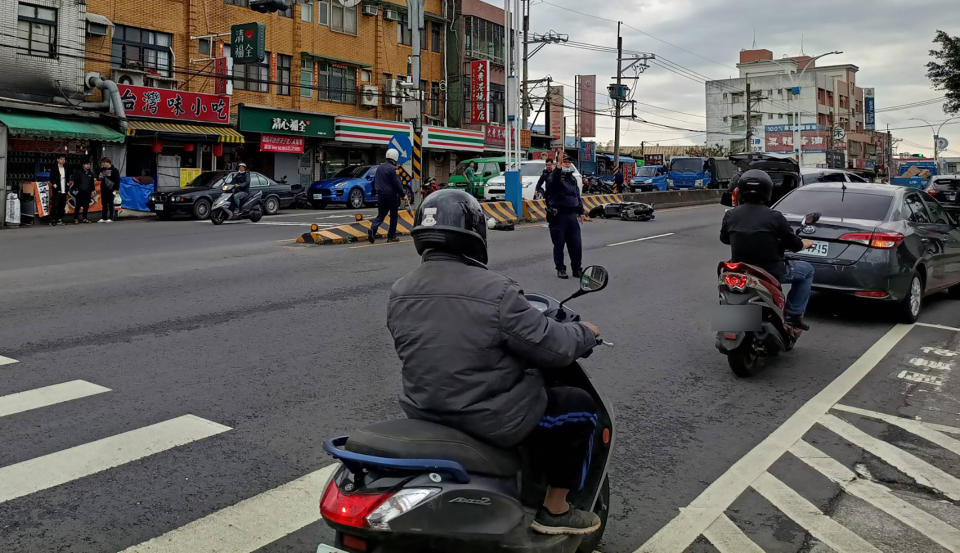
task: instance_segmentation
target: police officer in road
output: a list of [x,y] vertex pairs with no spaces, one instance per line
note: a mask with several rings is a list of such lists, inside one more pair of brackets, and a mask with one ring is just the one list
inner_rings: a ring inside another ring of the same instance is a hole
[[561,163],[547,180],[545,195],[547,210],[547,218],[553,247],[555,266],[559,278],[567,280],[568,276],[564,262],[564,245],[566,245],[570,258],[572,274],[576,278],[580,277],[582,266],[582,250],[580,222],[587,220],[572,163],[562,150],[558,150],[557,159],[563,159]]
[[400,178],[397,172],[397,165],[399,157],[399,151],[391,147],[386,153],[386,160],[378,166],[374,179],[374,187],[378,196],[378,213],[376,218],[372,220],[372,225],[368,232],[368,239],[371,244],[375,242],[377,232],[385,217],[389,214],[390,220],[387,241],[392,242],[399,241],[396,234],[399,207],[402,199],[405,195]]

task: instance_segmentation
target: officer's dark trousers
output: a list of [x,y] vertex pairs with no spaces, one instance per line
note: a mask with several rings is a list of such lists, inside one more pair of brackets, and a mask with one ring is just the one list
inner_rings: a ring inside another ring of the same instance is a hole
[[522,442],[522,446],[529,452],[533,470],[546,476],[547,484],[554,488],[578,490],[583,486],[589,466],[597,420],[596,405],[592,397],[582,388],[558,386],[547,388],[548,402],[545,412],[537,428]]
[[578,214],[572,213],[560,213],[552,217],[549,227],[553,248],[555,266],[558,271],[565,270],[564,257],[564,245],[566,245],[570,258],[572,272],[576,274],[581,270],[582,252],[581,233]]
[[371,231],[375,235],[387,215],[389,214],[390,220],[388,234],[388,239],[392,239],[396,237],[396,232],[398,217],[399,201],[389,202],[382,201],[378,203],[378,213],[376,218],[372,220]]

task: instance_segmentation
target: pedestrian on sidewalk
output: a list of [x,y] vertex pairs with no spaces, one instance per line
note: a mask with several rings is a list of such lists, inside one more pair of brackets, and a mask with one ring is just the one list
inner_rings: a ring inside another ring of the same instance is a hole
[[100,222],[112,222],[115,217],[116,209],[114,205],[114,194],[119,189],[120,179],[119,171],[113,165],[111,159],[105,157],[102,161],[99,177],[101,184],[101,199],[102,209]]
[[572,274],[576,278],[581,277],[582,261],[582,248],[580,222],[588,220],[585,214],[582,201],[571,161],[562,150],[558,148],[557,159],[562,160],[561,166],[554,169],[553,174],[547,179],[546,190],[547,219],[553,246],[554,260],[558,278],[564,279],[568,278],[564,261],[564,246],[566,246],[570,258]]
[[91,199],[95,186],[94,182],[95,175],[91,167],[91,161],[88,159],[83,162],[82,168],[74,175],[73,182],[76,189],[74,220],[74,224],[85,223],[90,223],[88,216],[89,207]]
[[543,199],[545,192],[545,186],[553,172],[554,168],[554,162],[552,158],[545,159],[545,168],[540,177],[536,185],[534,199]]
[[387,241],[392,242],[398,241],[396,234],[399,207],[404,194],[402,184],[397,171],[397,162],[399,158],[399,151],[391,147],[386,153],[386,160],[378,166],[374,179],[374,185],[378,198],[378,213],[376,218],[372,220],[372,225],[368,232],[368,239],[371,244],[375,243],[377,231],[388,214],[390,219]]
[[50,226],[64,225],[63,219],[65,212],[67,193],[70,186],[66,168],[66,157],[62,155],[57,157],[57,166],[50,173],[50,184],[51,213]]

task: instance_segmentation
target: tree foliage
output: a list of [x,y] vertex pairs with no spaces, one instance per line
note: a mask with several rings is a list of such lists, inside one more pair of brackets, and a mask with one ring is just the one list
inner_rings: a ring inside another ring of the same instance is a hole
[[946,100],[943,107],[944,113],[953,114],[960,112],[960,36],[953,37],[939,29],[933,41],[940,48],[930,50],[929,54],[934,60],[927,63],[927,75],[936,89],[945,91]]

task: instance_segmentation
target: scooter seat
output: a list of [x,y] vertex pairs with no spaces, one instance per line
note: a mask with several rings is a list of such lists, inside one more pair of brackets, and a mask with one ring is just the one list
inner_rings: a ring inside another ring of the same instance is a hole
[[344,448],[351,452],[390,458],[409,459],[443,459],[459,462],[469,473],[508,477],[515,476],[520,470],[519,456],[515,451],[503,449],[476,439],[456,429],[427,421],[411,419],[399,419],[377,423],[363,428],[351,434]]

